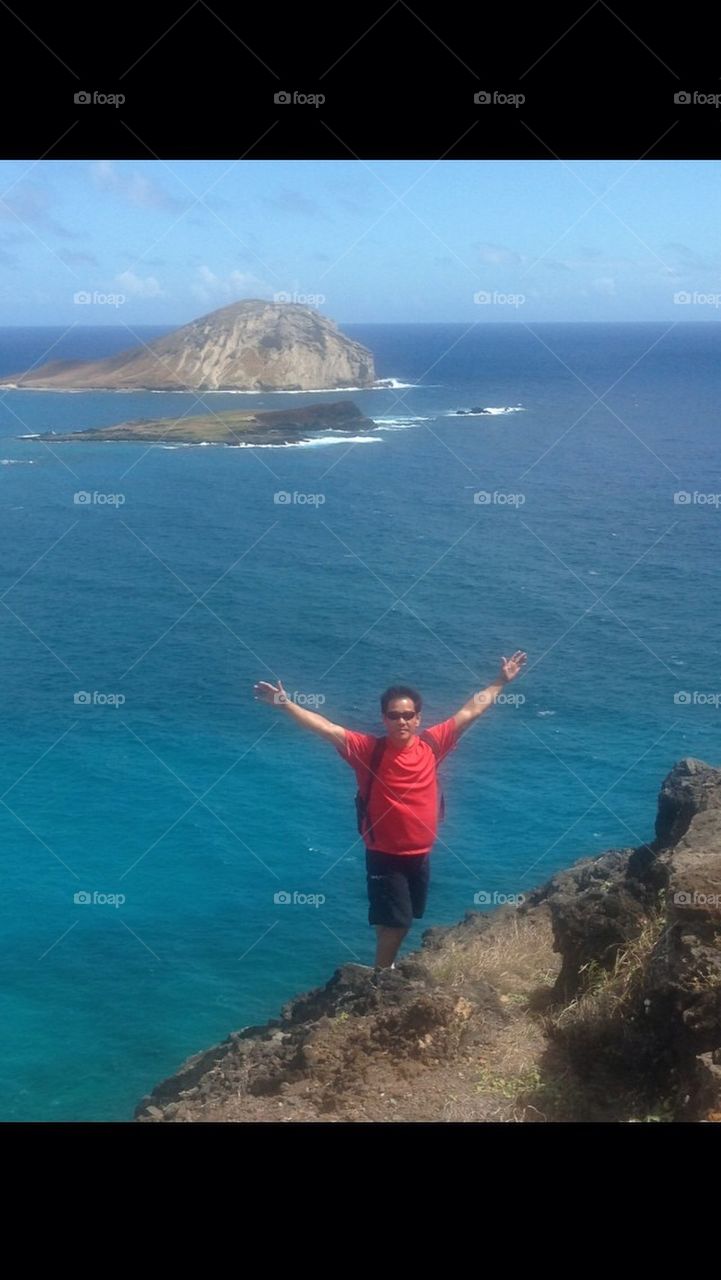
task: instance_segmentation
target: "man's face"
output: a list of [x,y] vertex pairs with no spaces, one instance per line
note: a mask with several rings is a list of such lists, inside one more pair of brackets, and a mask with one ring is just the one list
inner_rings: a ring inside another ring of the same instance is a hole
[[392,741],[400,745],[409,742],[420,725],[420,713],[417,713],[412,699],[404,697],[390,700],[383,717],[388,736]]

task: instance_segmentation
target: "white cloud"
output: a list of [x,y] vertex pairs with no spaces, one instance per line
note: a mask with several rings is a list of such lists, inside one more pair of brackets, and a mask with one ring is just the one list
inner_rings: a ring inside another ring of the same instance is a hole
[[101,160],[91,164],[91,172],[96,185],[103,190],[116,195],[137,207],[168,212],[177,212],[188,206],[190,200],[180,200],[173,196],[151,179],[138,171],[128,172],[119,172],[111,161]]
[[203,303],[210,303],[225,300],[232,302],[247,297],[270,297],[273,292],[271,287],[252,274],[234,270],[225,277],[220,277],[205,264],[197,269],[196,278],[191,287],[191,293]]
[[481,243],[478,248],[479,256],[482,262],[493,265],[520,265],[524,260],[523,255],[504,246],[488,243]]
[[155,276],[140,277],[130,270],[116,276],[116,283],[132,297],[142,297],[149,298],[165,296],[159,282]]
[[583,275],[592,272],[604,271],[609,274],[597,279],[610,280],[618,276],[627,277],[635,275],[640,278],[657,277],[676,279],[680,277],[680,273],[676,266],[663,260],[661,254],[655,253],[650,246],[648,252],[641,254],[636,258],[608,254],[598,251],[580,250],[577,257],[570,256],[564,259],[543,259],[539,265],[555,270],[563,270]]
[[600,277],[593,281],[593,287],[595,291],[603,296],[610,297],[616,296],[616,283],[614,277]]

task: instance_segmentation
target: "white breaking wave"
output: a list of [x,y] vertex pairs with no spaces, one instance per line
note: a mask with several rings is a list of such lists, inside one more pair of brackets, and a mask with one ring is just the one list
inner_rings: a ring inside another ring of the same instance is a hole
[[[107,440],[93,443],[106,443],[111,445],[124,444],[135,444],[164,450],[193,449],[204,447],[213,447],[223,449],[247,449],[252,448],[275,449],[305,447],[315,447],[336,444],[383,443],[377,436],[345,436],[331,436],[290,442],[266,444],[254,444],[246,441],[232,444],[223,441],[177,442],[170,444],[131,440]],[[29,460],[3,460],[7,463],[16,461],[20,462]],[[56,448],[63,443],[71,444],[76,442],[57,442]],[[77,440],[80,441],[80,433]]]
[[277,444],[260,444],[242,443],[226,446],[230,448],[244,449],[249,448],[265,448],[269,449],[307,447],[319,447],[328,445],[370,443],[383,443],[376,436],[360,436],[352,437],[348,436],[340,437],[331,436]]
[[551,716],[557,713],[553,710],[541,710],[537,712],[537,716],[542,717]]
[[522,405],[512,406],[488,407],[485,408],[485,413],[491,415],[497,415],[525,411]]
[[0,465],[34,465],[34,460],[25,459],[2,458],[4,459],[0,459]]
[[392,377],[378,380],[374,385],[373,389],[399,389],[417,387],[423,385],[405,382]]
[[110,445],[137,445],[147,448],[171,449],[209,447],[224,448],[229,447],[223,442],[216,441],[184,442],[176,442],[172,444],[163,444],[159,442],[133,439],[108,439],[100,441],[93,440],[90,433],[87,433],[88,437],[87,441],[82,440],[82,433],[76,433],[76,440],[71,441],[67,440],[57,442],[55,446],[57,448],[64,444],[73,445],[77,443],[106,443]]
[[379,431],[407,429],[417,424],[432,420],[428,417],[408,415],[403,416],[374,418],[373,421],[376,425]]
[[515,406],[493,406],[485,407],[478,413],[466,411],[461,412],[449,410],[445,412],[442,416],[457,417],[474,417],[500,415],[513,413],[526,410],[523,405]]

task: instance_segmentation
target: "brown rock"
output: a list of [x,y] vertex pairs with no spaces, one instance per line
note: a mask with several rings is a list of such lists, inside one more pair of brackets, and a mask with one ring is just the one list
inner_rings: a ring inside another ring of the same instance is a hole
[[372,352],[344,336],[330,319],[305,306],[248,299],[210,313],[150,343],[95,361],[52,361],[36,369],[6,376],[1,386],[68,389],[304,390],[371,387],[375,378]]

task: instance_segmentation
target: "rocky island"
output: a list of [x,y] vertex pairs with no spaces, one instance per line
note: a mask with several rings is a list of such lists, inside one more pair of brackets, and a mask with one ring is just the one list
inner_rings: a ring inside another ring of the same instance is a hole
[[49,390],[292,391],[365,388],[375,385],[374,359],[370,350],[344,336],[331,320],[307,306],[247,299],[214,311],[146,345],[137,346],[110,357],[88,361],[54,360],[31,370],[6,376],[0,386],[17,389],[25,388]]
[[492,1121],[721,1122],[721,770],[687,757],[672,768],[660,790],[654,840],[637,848],[614,849],[578,862],[526,896],[521,905],[468,913],[460,924],[426,930],[420,950],[396,961],[396,969],[375,970],[359,964],[343,964],[326,985],[295,997],[267,1024],[242,1028],[215,1046],[190,1058],[137,1105],[135,1119],[141,1122]]
[[113,426],[62,434],[51,432],[20,438],[56,443],[113,441],[163,444],[176,442],[189,444],[212,443],[240,446],[298,443],[312,434],[334,432],[355,435],[372,431],[375,426],[350,400],[332,403],[272,411],[233,411],[160,419],[138,419]]

